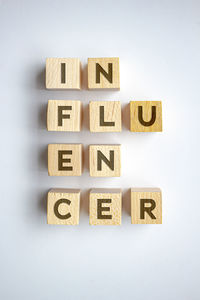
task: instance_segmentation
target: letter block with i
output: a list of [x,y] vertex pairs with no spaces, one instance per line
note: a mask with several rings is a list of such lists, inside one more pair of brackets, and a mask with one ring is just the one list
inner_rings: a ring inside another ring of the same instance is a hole
[[76,132],[81,130],[81,101],[73,100],[49,100],[48,102],[47,117],[47,127],[48,131],[71,131]]
[[90,145],[89,148],[89,160],[90,176],[95,177],[120,177],[121,175],[121,145]]
[[161,132],[162,130],[162,102],[160,101],[131,101],[130,104],[130,131],[133,132]]
[[47,58],[46,61],[46,88],[49,89],[80,89],[81,79],[81,67],[80,60],[77,58]]
[[47,224],[64,225],[78,225],[79,223],[80,200],[80,190],[76,189],[53,189],[48,192],[47,211]]
[[121,105],[119,101],[91,101],[89,105],[90,123],[90,131],[93,132],[121,132]]
[[119,58],[117,57],[111,58],[88,58],[88,88],[91,89],[120,89],[120,83],[119,62]]
[[161,190],[157,188],[135,188],[131,189],[131,216],[132,224],[162,224],[162,201]]
[[48,147],[48,174],[51,176],[81,176],[82,172],[82,144],[49,144]]
[[90,193],[89,213],[90,215],[90,225],[120,225],[121,223],[121,218],[122,202],[121,197],[122,199],[121,190],[119,189],[93,189]]

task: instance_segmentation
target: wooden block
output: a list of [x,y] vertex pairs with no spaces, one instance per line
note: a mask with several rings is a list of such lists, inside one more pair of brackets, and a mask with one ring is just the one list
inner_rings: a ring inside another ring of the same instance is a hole
[[121,197],[122,199],[121,190],[119,189],[93,189],[90,193],[90,225],[120,225],[121,223],[121,218],[122,202]]
[[47,127],[48,131],[71,131],[76,132],[81,130],[81,101],[73,100],[49,100],[48,102],[47,117]]
[[80,89],[81,75],[81,67],[80,60],[77,58],[47,58],[46,61],[46,88],[49,89]]
[[91,101],[89,105],[90,123],[90,131],[93,132],[121,132],[121,103],[118,101]]
[[131,189],[131,214],[132,224],[162,224],[162,201],[161,190],[157,188],[133,188],[135,189]]
[[48,174],[51,176],[81,176],[82,172],[82,144],[49,144],[48,147]]
[[119,61],[118,57],[110,58],[88,58],[88,88],[91,89],[110,89],[108,88],[116,89],[120,89]]
[[48,192],[47,213],[47,224],[66,225],[78,225],[79,223],[80,200],[80,190],[76,189],[53,189]]
[[121,173],[121,145],[90,145],[89,148],[89,152],[90,160],[89,158],[90,166],[90,176],[97,177],[120,177]]
[[135,132],[161,132],[162,130],[162,102],[160,101],[131,101],[130,104],[130,131]]

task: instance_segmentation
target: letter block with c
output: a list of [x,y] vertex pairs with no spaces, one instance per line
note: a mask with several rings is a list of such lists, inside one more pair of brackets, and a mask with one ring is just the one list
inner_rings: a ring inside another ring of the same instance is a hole
[[89,212],[90,216],[90,225],[121,225],[121,218],[122,202],[121,197],[122,199],[121,190],[119,189],[92,189],[90,192]]
[[53,189],[48,192],[47,211],[47,224],[68,225],[78,225],[79,223],[80,200],[80,190],[76,189]]

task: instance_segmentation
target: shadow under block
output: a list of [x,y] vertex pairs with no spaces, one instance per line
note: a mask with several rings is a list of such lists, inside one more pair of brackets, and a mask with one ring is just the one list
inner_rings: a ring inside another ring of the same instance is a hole
[[121,175],[121,145],[90,145],[89,148],[89,160],[90,176],[95,177],[120,177]]
[[48,147],[48,174],[51,176],[81,176],[82,172],[82,144],[49,144]]
[[90,131],[93,132],[121,132],[121,105],[120,101],[91,101],[89,105],[90,125]]
[[88,88],[91,89],[120,89],[120,79],[119,62],[119,58],[117,57],[112,57],[110,58],[88,58]]
[[162,224],[162,199],[161,190],[157,188],[135,188],[131,189],[131,216],[132,224]]
[[46,88],[49,89],[80,89],[81,79],[81,67],[80,60],[77,58],[47,58],[46,61]]
[[122,194],[120,189],[92,189],[90,193],[89,215],[90,225],[120,225],[121,223],[122,199]]
[[47,115],[47,127],[48,131],[66,131],[77,132],[81,130],[81,101],[75,100],[49,100],[48,102]]
[[68,225],[78,225],[79,223],[80,200],[80,190],[76,189],[53,189],[48,192],[47,211],[47,224]]
[[133,132],[161,132],[162,130],[162,102],[160,101],[131,101],[130,104],[130,131]]

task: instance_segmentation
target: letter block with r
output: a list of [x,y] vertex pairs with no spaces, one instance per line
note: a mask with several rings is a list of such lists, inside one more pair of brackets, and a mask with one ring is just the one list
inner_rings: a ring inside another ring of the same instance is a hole
[[131,216],[132,224],[162,224],[162,199],[161,190],[157,188],[132,188],[131,191]]

